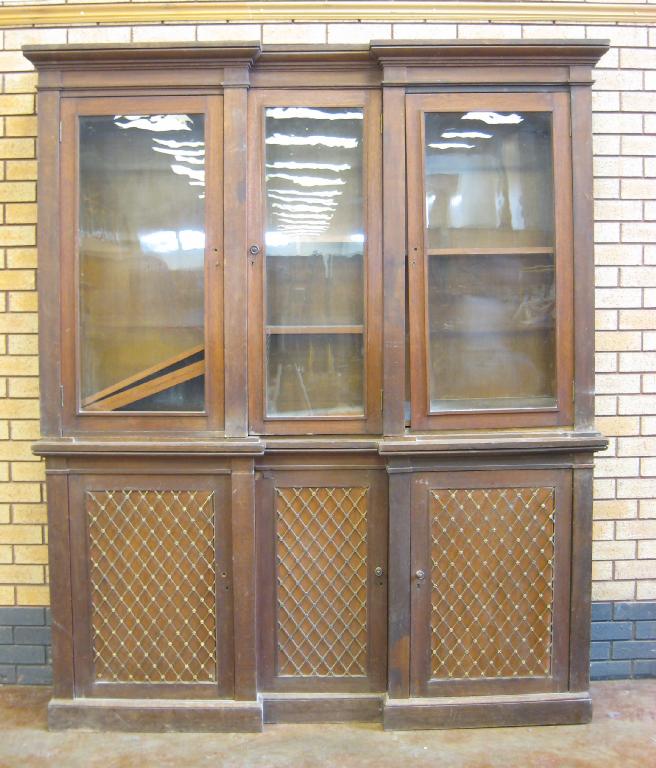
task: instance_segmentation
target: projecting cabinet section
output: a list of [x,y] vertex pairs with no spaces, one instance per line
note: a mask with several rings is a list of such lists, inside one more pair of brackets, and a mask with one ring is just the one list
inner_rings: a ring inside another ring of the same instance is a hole
[[591,718],[588,687],[593,454],[607,443],[593,428],[591,138],[590,85],[604,41],[376,42],[364,47],[269,47],[254,43],[26,47],[39,76],[39,260],[42,437],[33,450],[46,457],[55,693],[49,707],[50,727],[148,731],[258,731],[267,723],[368,721],[393,729],[577,723]]

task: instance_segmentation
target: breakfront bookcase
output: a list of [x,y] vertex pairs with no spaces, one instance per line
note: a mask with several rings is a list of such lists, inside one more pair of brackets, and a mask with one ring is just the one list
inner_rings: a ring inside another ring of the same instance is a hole
[[264,47],[258,44],[31,47],[24,50],[39,72],[39,267],[42,436],[34,451],[46,458],[53,624],[54,695],[49,709],[52,728],[259,730],[263,723],[354,720],[381,721],[389,729],[584,722],[591,716],[588,688],[592,457],[606,443],[593,427],[593,289],[590,71],[607,46],[602,42],[381,42],[365,47]]

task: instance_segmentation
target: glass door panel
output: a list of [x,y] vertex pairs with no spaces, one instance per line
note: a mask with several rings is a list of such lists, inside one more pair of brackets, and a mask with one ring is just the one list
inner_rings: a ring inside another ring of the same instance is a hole
[[265,108],[265,184],[266,206],[265,235],[265,334],[266,378],[265,415],[274,418],[355,417],[364,415],[364,376],[365,292],[364,273],[365,235],[363,193],[364,108],[348,107],[269,106]]
[[81,407],[86,411],[204,411],[205,405],[204,270],[205,236],[205,119],[203,114],[118,115],[79,116],[79,306]]

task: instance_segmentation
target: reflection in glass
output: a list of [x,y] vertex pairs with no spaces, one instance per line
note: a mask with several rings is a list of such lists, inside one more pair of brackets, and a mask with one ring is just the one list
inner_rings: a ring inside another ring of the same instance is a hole
[[429,387],[431,411],[496,408],[546,407],[555,406],[555,291],[553,254],[518,255],[437,255],[429,257],[429,282],[428,286],[430,353]]
[[267,334],[267,398],[269,415],[280,417],[311,417],[341,415],[358,415],[362,413],[363,369],[363,334],[331,334],[312,333],[308,334]]
[[363,110],[358,108],[270,107],[265,112],[266,256],[266,412],[268,416],[287,417],[347,416],[363,414],[364,263],[363,159]]
[[205,163],[204,116],[171,114],[167,115],[128,115],[80,117],[79,126],[79,259],[80,370],[82,407],[89,411],[201,411],[204,407],[204,269],[205,223],[204,207]]
[[505,113],[473,111],[462,113],[428,113],[425,120],[425,195],[428,248],[453,248],[547,246],[553,243],[553,180],[551,136],[551,116],[547,113]]

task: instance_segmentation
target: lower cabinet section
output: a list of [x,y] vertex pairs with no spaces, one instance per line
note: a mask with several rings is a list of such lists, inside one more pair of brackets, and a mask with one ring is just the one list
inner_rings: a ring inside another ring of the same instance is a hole
[[137,730],[259,730],[265,722],[382,722],[386,728],[441,728],[587,721],[591,713],[587,686],[589,603],[590,464],[574,454],[497,460],[494,468],[481,460],[444,461],[427,457],[387,459],[374,454],[276,454],[235,458],[228,457],[48,459],[48,481],[53,579],[53,635],[55,694],[50,706],[50,726]]

